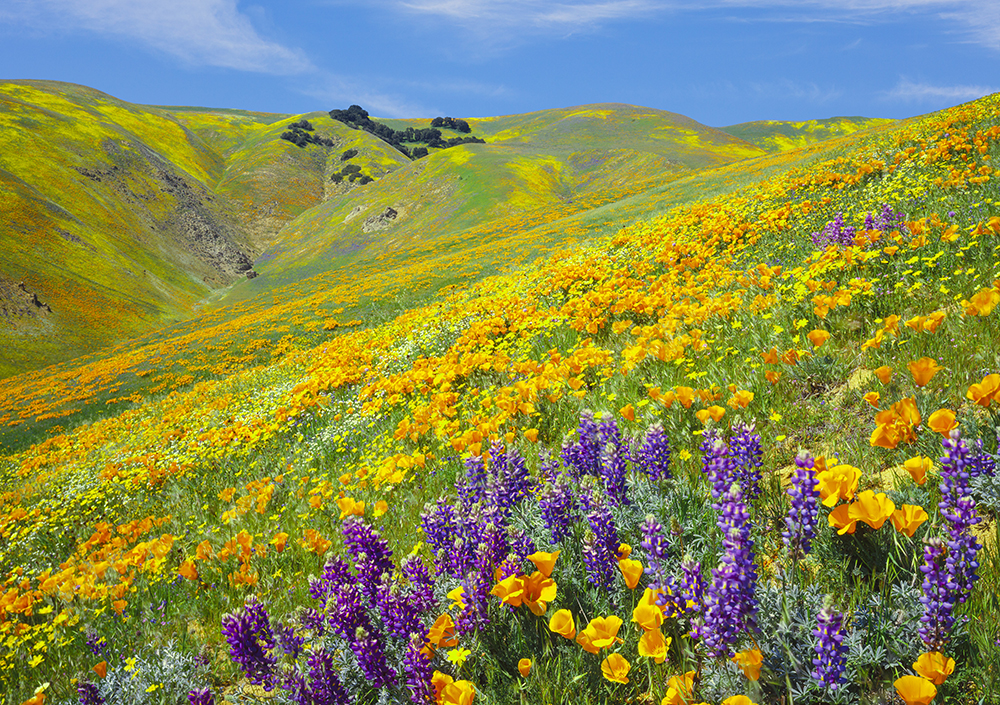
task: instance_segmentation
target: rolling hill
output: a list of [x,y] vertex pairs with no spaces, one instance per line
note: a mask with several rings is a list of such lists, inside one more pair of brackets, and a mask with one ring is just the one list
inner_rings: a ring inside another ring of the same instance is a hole
[[[414,162],[374,136],[345,126],[322,113],[288,116],[241,111],[131,105],[86,87],[44,81],[12,81],[0,85],[4,148],[0,163],[4,225],[0,267],[0,310],[4,315],[2,376],[28,371],[85,354],[190,317],[207,302],[227,297],[237,301],[389,251],[406,258],[411,248],[478,240],[515,222],[576,214],[695,170],[762,154],[759,149],[679,115],[622,105],[598,105],[471,121],[489,144],[465,146]],[[297,120],[309,120],[328,143],[298,147],[279,137]],[[348,165],[376,183],[364,187],[336,176]],[[255,265],[259,279],[233,289]],[[426,121],[385,121],[391,126],[426,126]]]
[[[4,83],[18,121],[29,110],[67,145],[48,172],[86,203],[101,201],[126,224],[147,222],[145,241],[100,242],[108,253],[166,249],[157,271],[197,284],[177,320],[78,357],[0,380],[0,691],[12,702],[69,702],[78,697],[181,701],[196,687],[228,702],[278,694],[303,700],[344,688],[353,701],[490,702],[612,703],[699,702],[830,702],[828,683],[808,668],[831,633],[849,667],[837,695],[867,703],[934,687],[945,702],[995,702],[1000,695],[995,610],[1000,578],[998,487],[1000,224],[995,165],[1000,155],[1000,96],[775,152],[669,114],[614,104],[467,121],[488,142],[437,150],[417,161],[320,113],[280,117],[197,108],[132,108],[76,87]],[[251,279],[188,253],[170,217],[187,188],[206,222],[254,257]],[[21,167],[3,201],[47,220],[16,225],[22,238],[90,215]],[[143,221],[138,196],[172,180],[180,185]],[[305,119],[317,140],[299,148],[280,135]],[[8,275],[7,298],[35,296],[30,280]],[[54,251],[32,266],[47,273],[67,266]],[[143,158],[113,160],[108,141]],[[65,112],[82,126],[58,133]],[[400,129],[425,121],[384,121]]]

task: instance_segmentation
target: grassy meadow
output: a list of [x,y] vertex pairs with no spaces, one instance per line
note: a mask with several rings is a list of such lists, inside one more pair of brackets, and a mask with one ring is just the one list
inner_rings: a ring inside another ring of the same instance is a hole
[[[469,121],[492,144],[459,146],[383,171],[373,184],[301,204],[256,265],[263,275],[223,291],[197,315],[78,359],[0,380],[0,689],[4,703],[626,703],[1000,703],[1000,480],[996,473],[1000,419],[1000,199],[995,170],[1000,153],[1000,94],[937,113],[901,122],[846,123],[832,140],[800,136],[833,128],[754,124],[736,137],[656,116],[680,152],[637,148],[653,110],[615,113],[636,131],[615,154],[613,133],[591,137],[602,149],[591,157],[561,144],[569,132],[599,129],[600,105],[541,123],[530,115]],[[257,198],[247,185],[266,164],[228,124],[255,136],[281,127],[221,114],[173,111],[201,140],[251,168],[212,177],[232,200]],[[407,227],[363,230],[362,219],[402,201],[411,208]],[[547,150],[517,146],[539,132]]]

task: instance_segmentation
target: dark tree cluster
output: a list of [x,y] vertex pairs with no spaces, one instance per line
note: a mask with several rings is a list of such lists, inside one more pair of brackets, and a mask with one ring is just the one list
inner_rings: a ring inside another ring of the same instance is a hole
[[340,158],[341,161],[345,161],[357,156],[359,150],[351,148],[343,152]]
[[431,127],[437,128],[442,127],[455,130],[464,133],[471,133],[471,128],[467,121],[450,117],[435,117],[431,123]]
[[340,183],[346,178],[349,182],[353,182],[357,180],[360,185],[364,185],[373,181],[373,177],[361,173],[361,167],[355,164],[348,164],[339,171],[335,173],[331,176],[331,180],[335,183]]
[[[433,120],[430,128],[417,129],[410,127],[405,130],[398,131],[370,119],[369,113],[356,104],[345,110],[334,109],[329,112],[332,119],[337,120],[357,129],[362,129],[384,140],[411,159],[417,159],[428,155],[428,148],[442,149],[467,143],[485,143],[484,139],[470,136],[442,139],[442,134],[438,127],[444,127],[466,133],[471,132],[471,128],[466,121],[449,117],[445,118],[438,117]],[[427,145],[410,150],[404,143],[421,143]]]
[[332,139],[313,133],[315,129],[308,120],[303,119],[289,125],[287,130],[281,134],[280,138],[291,142],[301,148],[305,148],[309,144],[315,144],[327,147],[333,147],[334,143]]

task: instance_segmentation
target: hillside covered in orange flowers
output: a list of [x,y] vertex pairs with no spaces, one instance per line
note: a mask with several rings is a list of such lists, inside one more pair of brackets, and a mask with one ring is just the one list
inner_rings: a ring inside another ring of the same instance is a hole
[[[936,113],[814,141],[802,124],[745,127],[766,149],[669,113],[613,104],[468,121],[485,143],[449,147],[415,161],[321,115],[292,116],[343,142],[311,163],[323,188],[293,206],[284,153],[311,160],[323,146],[298,147],[279,136],[287,119],[196,109],[149,109],[172,130],[223,160],[201,173],[221,214],[252,233],[254,277],[192,292],[208,299],[176,321],[77,358],[0,380],[0,681],[17,701],[71,698],[77,684],[185,696],[182,685],[209,689],[217,701],[259,696],[281,660],[285,695],[308,692],[289,673],[319,684],[327,654],[352,702],[413,698],[412,702],[663,702],[870,702],[894,692],[910,702],[995,702],[1000,698],[997,549],[1000,268],[1000,198],[994,177],[1000,146],[1000,99],[996,95]],[[330,183],[329,170],[356,159],[371,181]],[[309,646],[299,653],[257,630],[267,616],[276,633]],[[394,674],[375,668],[376,645]],[[400,130],[419,121],[385,121]]]

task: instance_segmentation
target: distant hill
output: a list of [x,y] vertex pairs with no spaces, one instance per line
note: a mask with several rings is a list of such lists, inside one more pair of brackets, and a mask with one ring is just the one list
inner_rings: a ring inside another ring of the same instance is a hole
[[[341,153],[333,148],[303,150],[280,138],[286,123],[299,117],[234,111],[150,107],[130,104],[84,86],[46,81],[12,81],[0,83],[0,287],[0,343],[6,351],[0,360],[0,377],[68,359],[187,317],[209,296],[243,277],[285,223],[340,190],[329,187],[328,172]],[[359,159],[371,161],[373,170],[384,172],[406,161],[376,140],[321,117],[317,120],[336,146],[368,145]]]
[[[461,145],[414,162],[375,136],[333,120],[324,111],[296,116],[192,107],[138,106],[83,86],[49,81],[0,82],[0,188],[4,226],[0,256],[0,342],[7,352],[0,363],[0,377],[46,366],[189,318],[200,307],[225,297],[238,301],[389,251],[407,257],[411,246],[434,247],[533,222],[578,214],[692,172],[764,154],[761,148],[673,113],[615,103],[468,120],[474,134],[488,144]],[[301,120],[321,139],[302,147],[280,137]],[[430,120],[382,120],[397,128],[429,126]],[[549,232],[549,239],[560,242],[568,233]]]
[[795,122],[783,121],[753,121],[720,128],[724,132],[754,145],[770,153],[792,150],[818,142],[846,136],[858,131],[895,122],[889,119],[855,117],[835,117],[826,119]]

